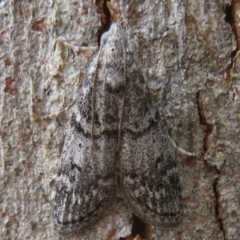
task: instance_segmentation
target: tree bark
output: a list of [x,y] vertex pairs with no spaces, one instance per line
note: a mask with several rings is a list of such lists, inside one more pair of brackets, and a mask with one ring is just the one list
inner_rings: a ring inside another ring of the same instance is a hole
[[[236,240],[240,238],[240,152],[239,148],[240,134],[239,108],[240,104],[239,65],[239,20],[240,0],[198,1],[193,0],[127,1],[121,5],[119,0],[112,0],[110,12],[104,0],[40,1],[13,1],[1,0],[0,5],[1,20],[0,24],[1,48],[1,132],[1,159],[0,200],[1,206],[0,225],[1,239],[149,239],[153,240],[164,239],[225,239]],[[75,99],[86,73],[87,67],[98,46],[101,33],[107,30],[112,21],[121,21],[125,29],[129,45],[137,64],[149,86],[159,99],[159,111],[166,119],[171,137],[178,146],[188,151],[196,153],[196,158],[177,154],[178,167],[183,192],[184,218],[180,226],[170,229],[158,229],[137,219],[121,201],[94,227],[79,237],[60,237],[54,230],[52,205],[54,198],[55,179],[64,138],[70,116],[68,108]]]

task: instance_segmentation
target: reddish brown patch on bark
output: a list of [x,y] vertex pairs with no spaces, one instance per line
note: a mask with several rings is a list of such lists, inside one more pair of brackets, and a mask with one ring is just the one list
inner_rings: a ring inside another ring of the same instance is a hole
[[10,66],[11,65],[11,61],[10,58],[6,58],[5,61],[5,66]]
[[37,31],[43,31],[44,25],[44,18],[43,18],[39,20],[34,23],[32,27],[32,30]]
[[10,77],[7,77],[5,80],[5,85],[4,92],[8,93],[12,95],[15,95],[16,91],[15,85],[15,81]]

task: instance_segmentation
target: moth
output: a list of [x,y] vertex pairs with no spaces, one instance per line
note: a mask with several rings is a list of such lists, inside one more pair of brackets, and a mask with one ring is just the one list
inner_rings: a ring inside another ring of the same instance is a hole
[[141,73],[140,68],[134,63],[131,52],[126,51],[128,41],[119,23],[112,23],[110,30],[103,34],[99,50],[89,66],[87,76],[79,93],[71,122],[71,126],[66,136],[61,156],[61,163],[56,182],[56,195],[54,205],[55,228],[62,234],[79,234],[95,225],[114,203],[118,192],[122,195],[126,204],[134,214],[147,223],[160,227],[172,227],[177,225],[181,222],[183,213],[181,189],[178,174],[175,158],[174,149],[169,139],[166,125],[156,106],[158,101],[151,93]]

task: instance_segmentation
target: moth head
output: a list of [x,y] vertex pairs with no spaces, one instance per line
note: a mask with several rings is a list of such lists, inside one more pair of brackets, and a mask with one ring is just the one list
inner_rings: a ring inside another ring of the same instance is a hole
[[100,56],[100,64],[105,72],[104,80],[105,82],[105,86],[108,92],[116,93],[122,91],[125,80],[125,75],[124,71],[126,71],[126,67],[125,39],[121,27],[116,23],[112,23],[110,30],[103,35],[101,41]]
[[113,61],[123,59],[125,54],[125,38],[120,25],[117,23],[113,23],[110,28],[109,31],[103,34],[102,37],[101,41],[102,53],[106,59],[106,60]]

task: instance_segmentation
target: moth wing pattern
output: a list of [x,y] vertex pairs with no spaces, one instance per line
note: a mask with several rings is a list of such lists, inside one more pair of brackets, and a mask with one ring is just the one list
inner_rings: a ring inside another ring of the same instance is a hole
[[[115,175],[116,171],[116,152],[118,141],[119,105],[122,99],[123,81],[121,76],[123,59],[115,56],[121,55],[122,47],[117,45],[120,41],[115,41],[121,36],[114,36],[118,33],[114,24],[109,31],[102,36],[101,45],[98,53],[93,60],[89,67],[88,75],[82,87],[78,96],[78,102],[73,115],[71,127],[66,137],[61,156],[61,164],[56,182],[56,194],[54,206],[55,227],[60,234],[71,235],[81,233],[87,229],[92,227],[106,212],[114,202],[116,198],[116,179]],[[116,71],[116,66],[120,66],[118,71]]]
[[[112,203],[115,195],[114,176],[112,172],[110,171],[104,173],[100,165],[96,163],[96,169],[94,169],[94,165],[90,165],[89,162],[94,160],[89,154],[89,149],[91,146],[91,141],[74,130],[71,130],[66,138],[66,144],[64,147],[61,159],[62,163],[58,175],[56,186],[56,195],[55,199],[54,212],[56,224],[56,229],[62,234],[74,234],[80,232],[85,228],[89,228],[99,220]],[[112,168],[111,164],[107,163],[107,158],[112,154],[108,152],[108,156],[104,156],[100,152],[96,159],[106,159],[103,163],[105,164],[104,169]],[[87,163],[83,165],[82,160]],[[78,148],[81,146],[82,150]],[[94,175],[92,171],[95,170]],[[110,146],[105,146],[106,148]]]
[[150,92],[144,80],[139,71],[134,70],[127,75],[132,77],[127,83],[126,102],[123,117],[122,144],[120,156],[122,175],[122,187],[123,195],[127,204],[136,216],[146,222],[159,227],[172,227],[177,225],[181,222],[183,213],[181,198],[181,191],[173,146],[170,142],[165,122],[160,117],[157,107],[157,100]]
[[[144,221],[159,227],[171,227],[180,223],[183,213],[181,198],[181,191],[173,147],[169,139],[165,123],[161,118],[158,111],[156,98],[152,96],[139,70],[127,55],[132,56],[126,53],[125,49],[127,41],[119,24],[113,23],[109,31],[102,36],[100,49],[90,65],[87,76],[80,91],[72,119],[72,123],[65,140],[61,157],[61,163],[56,182],[56,194],[54,208],[55,225],[59,233],[71,235],[81,233],[98,222],[116,200],[119,180],[121,189],[125,202],[136,215]],[[119,176],[117,167],[121,167]]]

